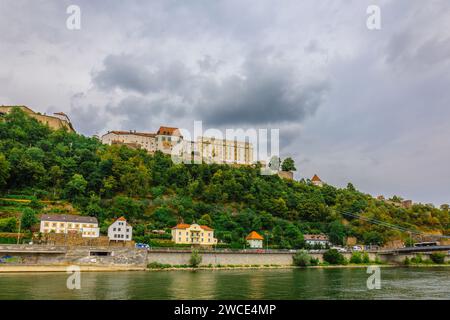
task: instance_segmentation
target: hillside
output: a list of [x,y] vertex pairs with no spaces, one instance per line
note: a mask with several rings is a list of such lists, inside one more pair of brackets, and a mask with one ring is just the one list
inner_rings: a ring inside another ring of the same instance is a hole
[[356,190],[351,183],[343,190],[332,186],[316,187],[305,181],[286,181],[276,176],[260,176],[258,167],[235,167],[223,165],[174,165],[168,156],[158,153],[151,155],[142,150],[133,150],[125,147],[103,145],[97,140],[61,130],[53,131],[39,123],[19,110],[15,110],[0,120],[0,197],[27,196],[34,201],[16,206],[10,201],[0,199],[0,232],[17,232],[17,212],[26,212],[27,223],[22,223],[25,229],[30,229],[36,221],[35,217],[49,205],[35,200],[62,200],[73,205],[80,214],[98,217],[103,232],[114,218],[124,215],[134,227],[135,239],[151,243],[155,241],[150,231],[154,229],[167,229],[181,221],[190,223],[194,221],[214,227],[218,238],[233,247],[241,246],[247,233],[255,229],[268,236],[270,245],[274,247],[293,248],[303,247],[303,234],[323,232],[328,234],[333,242],[341,244],[345,236],[355,236],[362,242],[369,244],[382,244],[391,239],[406,238],[408,234],[350,216],[355,213],[369,219],[375,219],[409,229],[450,235],[450,223],[448,207],[444,206],[440,209],[427,205],[416,204],[407,209],[377,200]]

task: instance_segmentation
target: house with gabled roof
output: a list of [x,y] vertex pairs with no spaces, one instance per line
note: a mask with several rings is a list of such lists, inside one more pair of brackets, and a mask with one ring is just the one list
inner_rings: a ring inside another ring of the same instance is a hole
[[251,249],[252,248],[258,249],[263,248],[263,243],[264,239],[263,236],[262,236],[255,231],[252,231],[247,235],[246,240]]
[[108,237],[110,241],[131,241],[132,239],[132,225],[128,224],[126,219],[123,216],[119,218],[113,223],[108,227]]
[[198,245],[211,246],[217,244],[217,240],[214,236],[214,230],[208,226],[204,225],[199,225],[195,223],[191,224],[180,223],[172,228],[172,241],[178,244],[185,244]]
[[322,187],[323,185],[323,181],[319,178],[320,177],[316,174],[315,173],[311,180],[312,184],[316,186]]

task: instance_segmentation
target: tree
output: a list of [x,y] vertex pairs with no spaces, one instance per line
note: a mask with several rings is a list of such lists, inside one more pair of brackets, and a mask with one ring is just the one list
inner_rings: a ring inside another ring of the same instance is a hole
[[343,264],[345,263],[345,259],[344,256],[335,249],[330,249],[323,254],[323,259],[330,264],[335,265],[339,264]]
[[66,196],[69,198],[73,199],[77,197],[78,196],[84,195],[86,190],[87,184],[87,182],[82,175],[78,174],[74,174],[71,180],[67,183],[66,188]]
[[383,235],[376,231],[370,231],[366,233],[363,235],[364,241],[365,244],[376,245],[382,246],[385,242]]
[[4,155],[0,153],[0,190],[4,188],[7,184],[7,181],[9,177],[10,167],[9,163],[6,159]]
[[194,249],[191,254],[190,260],[189,260],[191,267],[196,268],[199,266],[202,261],[202,256],[200,255],[198,250]]
[[0,219],[0,232],[15,232],[16,230],[17,221],[16,218],[12,217],[13,218],[8,218]]
[[293,159],[290,157],[289,157],[285,159],[284,160],[282,163],[282,171],[296,171],[295,163]]
[[63,172],[61,168],[57,165],[53,166],[52,166],[49,171],[49,176],[51,183],[53,186],[53,196],[56,196],[56,193],[58,189],[60,189],[64,173]]
[[35,211],[29,208],[25,208],[22,213],[21,220],[21,228],[25,229],[29,229],[39,221],[36,216]]
[[344,226],[341,222],[336,220],[336,221],[331,222],[329,225],[328,235],[331,242],[335,244],[342,245],[344,240],[345,234],[345,228]]
[[304,250],[299,250],[293,257],[293,261],[294,265],[304,267],[308,266],[312,263],[311,262],[312,257]]
[[445,263],[445,259],[446,255],[447,254],[443,253],[436,252],[431,254],[430,257],[433,262],[437,264],[443,264]]

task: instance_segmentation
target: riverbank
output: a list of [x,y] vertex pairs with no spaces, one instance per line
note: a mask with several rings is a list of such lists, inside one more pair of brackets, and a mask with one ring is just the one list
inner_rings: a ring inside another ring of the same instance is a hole
[[[110,272],[133,271],[184,271],[207,270],[259,270],[263,269],[267,270],[282,269],[339,269],[366,268],[370,266],[377,266],[383,268],[427,268],[450,267],[450,264],[413,264],[409,265],[387,264],[350,264],[346,265],[324,265],[301,267],[289,265],[281,266],[218,266],[209,267],[207,266],[194,268],[185,266],[175,266],[160,268],[150,268],[135,266],[108,266],[78,265],[81,272]],[[0,265],[0,273],[32,273],[63,272],[67,272],[68,265]]]
[[[68,265],[0,265],[0,273],[13,273],[42,272],[44,273],[49,272],[67,272]],[[144,267],[130,266],[103,266],[81,265],[76,265],[80,267],[80,271],[85,272],[108,272],[131,271],[144,271],[147,269]]]

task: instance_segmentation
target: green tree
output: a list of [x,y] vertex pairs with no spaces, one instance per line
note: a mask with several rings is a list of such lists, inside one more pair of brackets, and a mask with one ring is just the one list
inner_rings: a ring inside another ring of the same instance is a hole
[[51,167],[49,171],[49,176],[53,190],[53,196],[56,196],[57,190],[58,190],[62,187],[61,186],[63,179],[64,172],[63,171],[58,165],[55,165]]
[[6,187],[9,176],[10,168],[9,162],[6,159],[4,155],[0,153],[0,190]]
[[29,229],[34,225],[39,222],[39,221],[36,216],[35,211],[29,208],[25,208],[22,212],[21,221],[21,228],[24,229]]
[[435,252],[430,255],[431,260],[435,263],[438,264],[444,264],[445,262],[445,260],[446,254],[444,253]]
[[382,246],[385,242],[383,235],[376,231],[370,231],[366,233],[365,233],[363,237],[364,239],[364,243],[366,244],[373,245],[377,245]]
[[198,250],[194,249],[193,248],[189,262],[191,267],[196,268],[201,264],[202,260],[202,256],[200,255]]
[[344,241],[345,235],[345,228],[343,224],[339,221],[335,221],[331,222],[328,227],[328,235],[331,242],[335,244],[342,245]]
[[8,218],[0,219],[0,232],[15,232],[16,230],[17,222],[16,218],[12,217],[13,218]]
[[290,157],[289,157],[285,159],[284,160],[282,163],[282,171],[296,171],[295,163],[293,159]]
[[330,249],[323,254],[323,259],[330,264],[335,265],[343,264],[345,263],[345,259],[344,256],[335,249]]
[[305,267],[310,265],[312,257],[304,250],[299,250],[293,257],[293,264],[297,266]]
[[66,196],[69,198],[73,199],[77,197],[77,196],[81,196],[85,194],[87,185],[87,182],[83,176],[79,174],[74,174],[69,182],[67,183],[66,188]]

